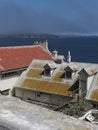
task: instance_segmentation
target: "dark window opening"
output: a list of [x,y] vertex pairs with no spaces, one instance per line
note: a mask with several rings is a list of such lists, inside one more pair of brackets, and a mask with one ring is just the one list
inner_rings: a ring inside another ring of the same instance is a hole
[[1,78],[4,78],[13,76],[18,75],[18,72],[10,72],[2,74]]
[[40,94],[37,94],[38,97],[40,97]]
[[29,97],[28,100],[31,100]]
[[98,104],[93,104],[94,109],[95,108],[98,108]]
[[66,78],[70,79],[71,77],[72,79],[72,72],[70,71],[66,71]]
[[50,69],[45,69],[45,73],[48,77],[50,74]]
[[42,92],[38,92],[37,95],[39,97],[41,97]]
[[42,92],[37,92],[37,96],[40,97],[42,97],[40,96],[44,93]]

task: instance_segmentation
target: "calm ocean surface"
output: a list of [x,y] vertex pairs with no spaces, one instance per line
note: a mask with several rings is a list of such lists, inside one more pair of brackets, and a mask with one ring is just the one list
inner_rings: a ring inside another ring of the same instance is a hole
[[94,63],[98,63],[98,37],[70,37],[68,38],[59,38],[47,39],[31,38],[0,38],[0,45],[1,47],[8,46],[16,46],[27,45],[31,45],[35,42],[33,41],[41,41],[48,40],[49,46],[49,50],[52,51],[55,49],[60,53],[58,54],[63,54],[65,57],[66,59],[67,51],[69,51],[70,49],[72,57],[72,61],[79,62],[85,62]]

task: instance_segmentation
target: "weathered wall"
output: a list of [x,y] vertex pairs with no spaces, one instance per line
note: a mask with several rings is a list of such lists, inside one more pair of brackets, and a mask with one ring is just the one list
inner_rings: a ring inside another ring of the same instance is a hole
[[[80,95],[85,91],[87,90],[87,79],[88,77],[86,73],[85,72],[81,72],[79,76],[80,76],[79,81],[79,93]],[[85,97],[86,92],[84,95]]]
[[33,100],[42,102],[51,104],[60,105],[65,104],[69,99],[70,101],[70,98],[63,96],[51,94],[46,93],[42,93],[31,90],[26,89],[22,88],[24,89],[17,87],[16,87],[14,91],[15,91],[15,95],[14,96],[18,97],[24,100]]
[[87,82],[87,89],[88,91],[93,80],[95,75],[91,75],[93,76],[88,77]]

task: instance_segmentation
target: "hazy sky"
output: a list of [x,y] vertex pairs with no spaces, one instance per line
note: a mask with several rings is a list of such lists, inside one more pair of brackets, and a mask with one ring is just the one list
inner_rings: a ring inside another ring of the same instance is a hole
[[83,33],[81,34],[87,33],[94,34],[98,34],[98,0],[0,0],[0,34],[4,34],[21,33],[55,33],[59,34],[70,33]]

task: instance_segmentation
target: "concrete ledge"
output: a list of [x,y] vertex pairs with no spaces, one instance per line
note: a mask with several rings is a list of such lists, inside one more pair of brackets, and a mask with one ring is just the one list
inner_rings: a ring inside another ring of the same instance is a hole
[[72,117],[64,115],[61,113],[55,112],[51,110],[46,109],[36,105],[24,102],[19,99],[12,97],[10,97],[0,96],[0,128],[3,130],[20,130],[18,129],[25,130],[98,130],[98,126],[96,125],[91,124],[88,122],[82,121],[78,119],[76,119]]

